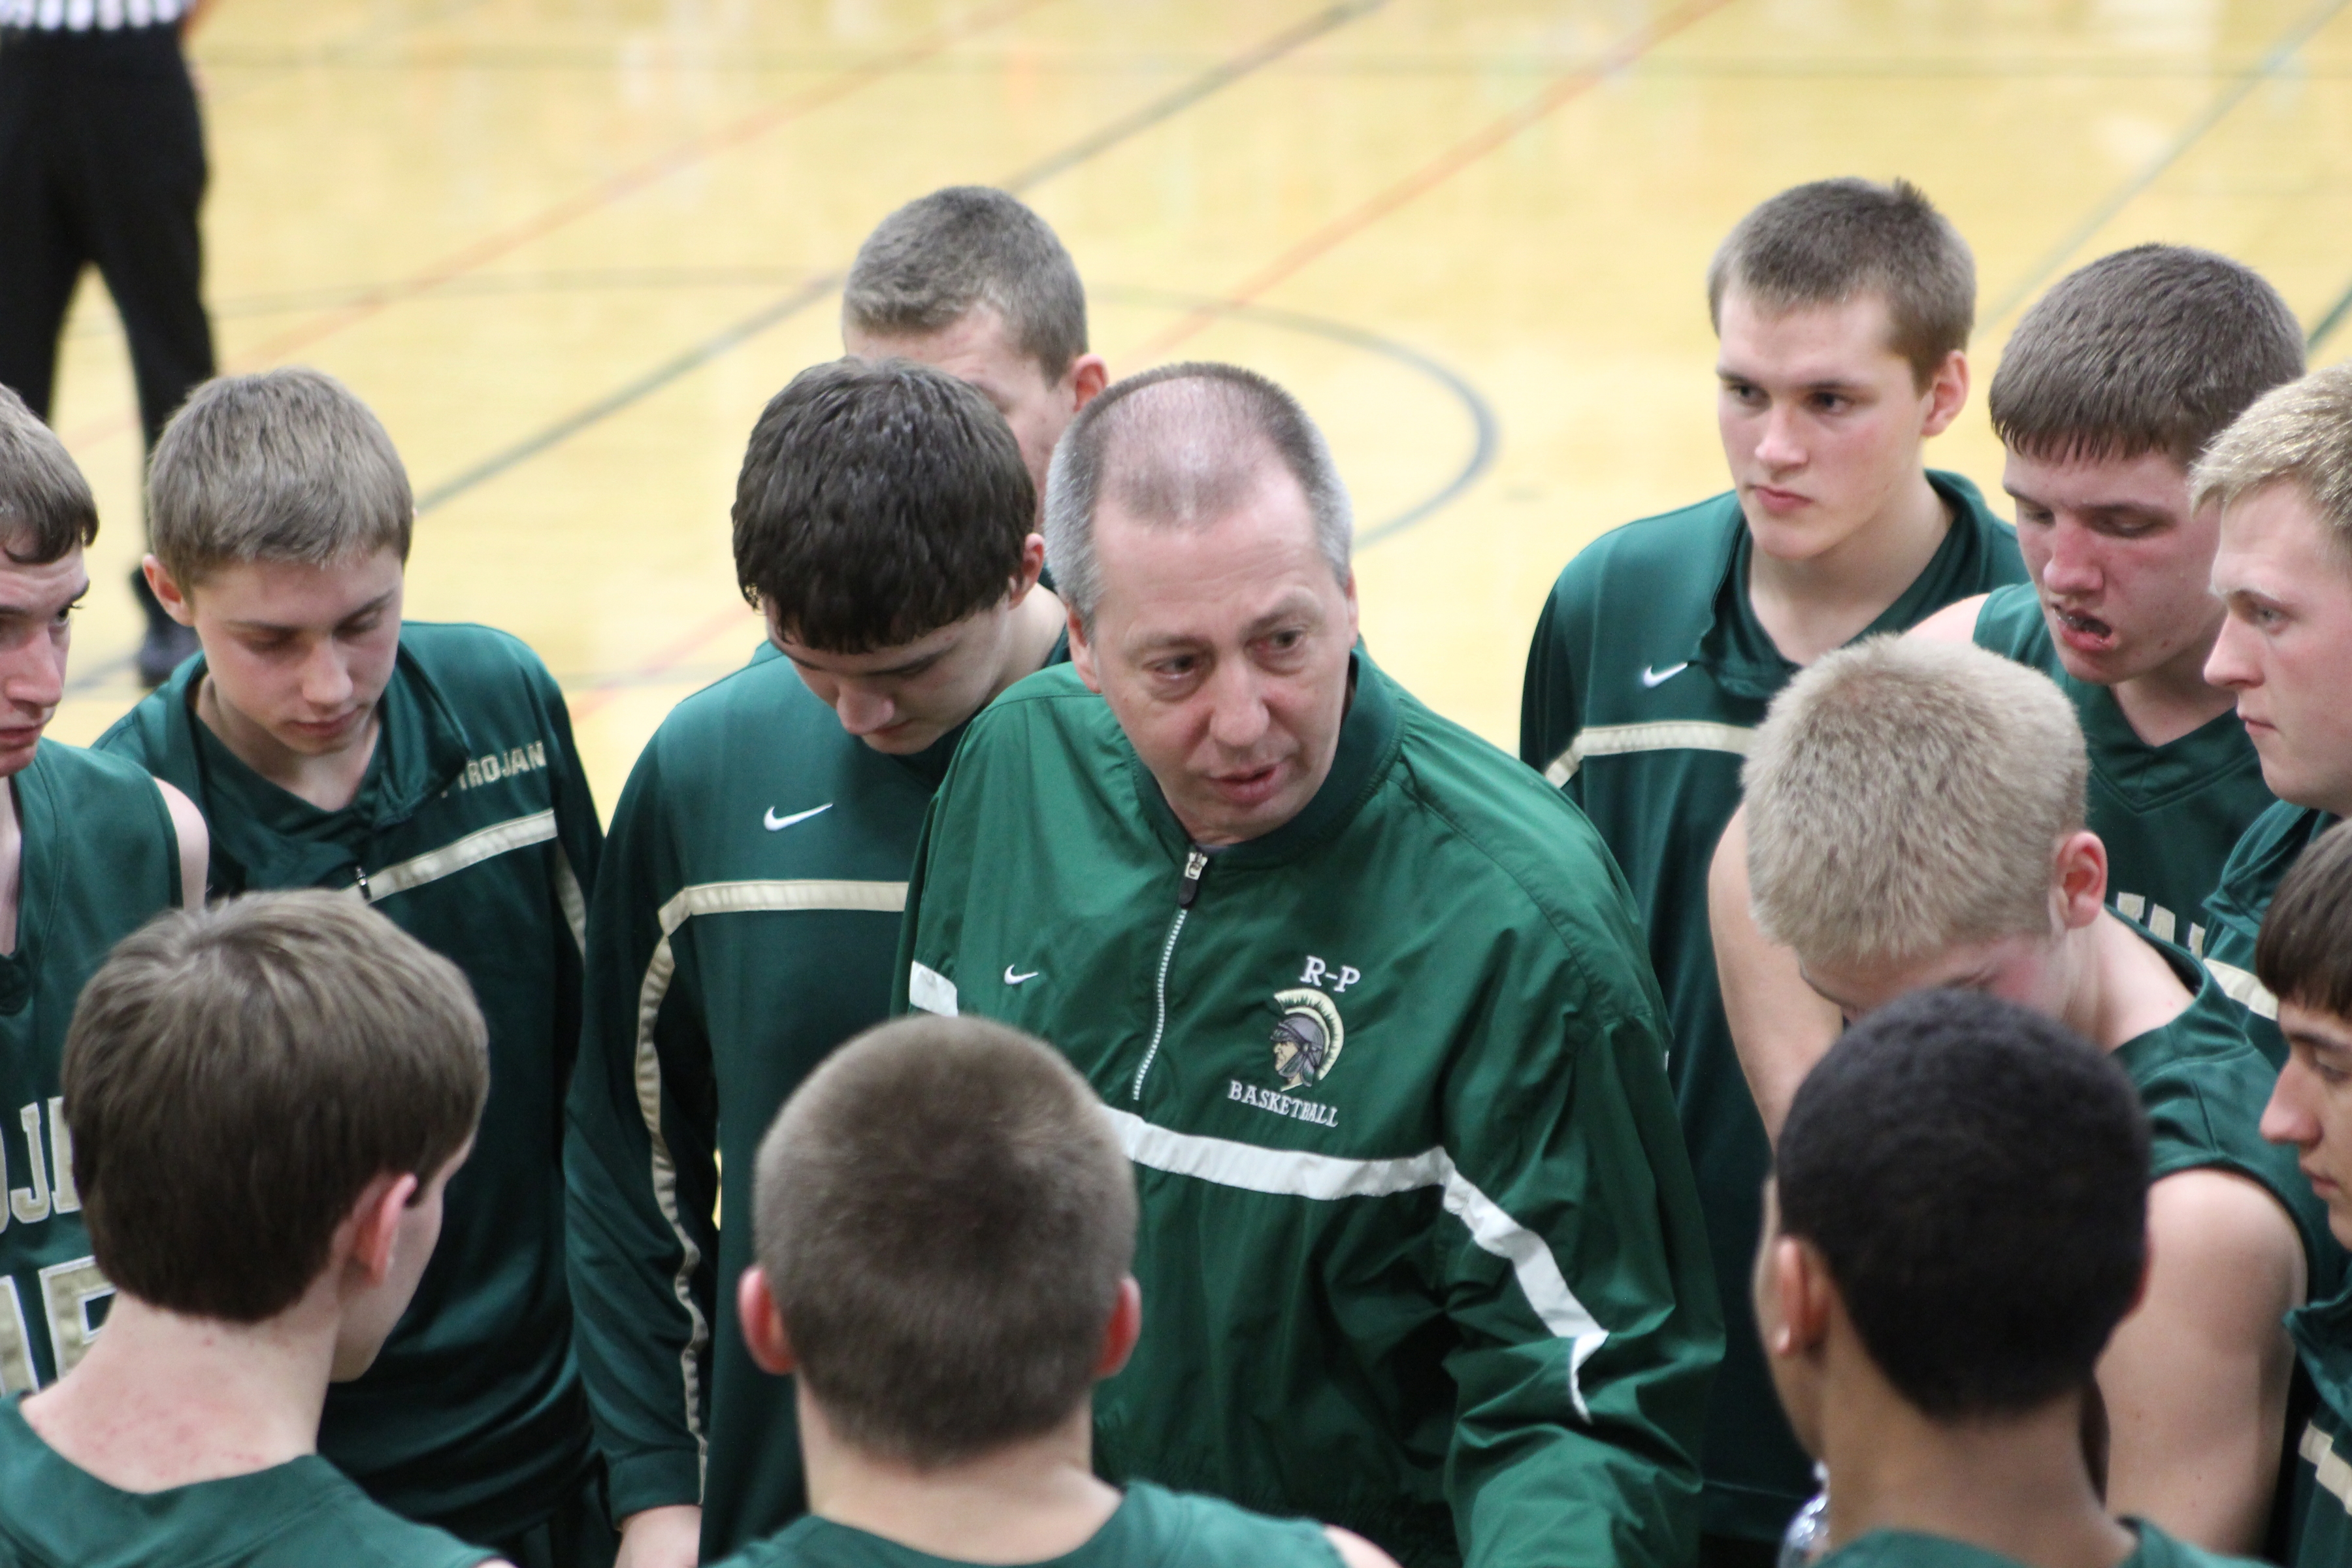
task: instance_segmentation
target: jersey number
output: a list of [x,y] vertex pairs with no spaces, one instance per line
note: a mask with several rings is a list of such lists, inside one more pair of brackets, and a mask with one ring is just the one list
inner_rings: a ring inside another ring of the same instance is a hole
[[[54,1365],[59,1377],[72,1369],[88,1351],[100,1329],[91,1319],[91,1309],[114,1291],[91,1258],[87,1257],[43,1268],[38,1275]],[[28,1393],[39,1388],[38,1377],[31,1353],[31,1343],[15,1279],[0,1275],[0,1394]]]

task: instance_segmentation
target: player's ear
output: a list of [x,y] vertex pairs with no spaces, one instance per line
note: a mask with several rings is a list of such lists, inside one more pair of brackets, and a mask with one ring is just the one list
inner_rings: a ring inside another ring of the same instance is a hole
[[151,590],[169,616],[182,626],[193,626],[193,610],[191,602],[156,556],[150,552],[142,558],[141,570]]
[[1948,353],[1937,367],[1926,390],[1926,412],[1922,427],[1923,438],[1940,435],[1953,424],[1965,406],[1970,383],[1970,373],[1965,351],[1956,349]]
[[1088,689],[1099,694],[1102,689],[1093,646],[1088,637],[1087,628],[1074,604],[1068,610],[1069,651],[1071,663]]
[[1045,546],[1042,534],[1032,532],[1024,539],[1021,569],[1012,582],[1006,603],[1007,608],[1017,607],[1037,584],[1045,562]]
[[790,1342],[788,1331],[761,1268],[756,1264],[746,1268],[738,1284],[738,1313],[745,1342],[755,1364],[767,1373],[782,1376],[796,1370],[798,1364]]
[[2103,910],[2107,883],[2107,859],[2103,842],[2092,832],[2081,828],[2062,840],[2055,854],[2055,889],[2063,930],[2082,929],[2096,920]]
[[381,1174],[368,1183],[338,1232],[346,1274],[358,1291],[381,1285],[390,1273],[404,1215],[419,1190],[419,1177],[412,1173]]
[[1142,1315],[1142,1304],[1139,1284],[1131,1274],[1122,1278],[1114,1307],[1106,1327],[1102,1346],[1094,1371],[1097,1380],[1112,1377],[1124,1367],[1140,1337]]
[[1067,378],[1073,395],[1073,413],[1082,409],[1105,389],[1109,380],[1106,363],[1099,354],[1087,353],[1079,356],[1074,361]]

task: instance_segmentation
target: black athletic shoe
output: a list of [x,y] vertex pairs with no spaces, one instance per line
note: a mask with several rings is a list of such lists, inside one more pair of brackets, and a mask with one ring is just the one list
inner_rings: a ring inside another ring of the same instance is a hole
[[197,651],[200,644],[194,631],[173,619],[163,609],[146,581],[142,572],[134,569],[131,579],[134,592],[147,616],[147,628],[134,663],[142,686],[152,689],[163,684],[188,656]]

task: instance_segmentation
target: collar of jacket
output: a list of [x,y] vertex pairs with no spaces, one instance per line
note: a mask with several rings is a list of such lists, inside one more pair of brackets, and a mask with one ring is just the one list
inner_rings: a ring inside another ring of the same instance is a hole
[[[1342,723],[1331,769],[1299,815],[1265,835],[1217,851],[1214,861],[1219,869],[1274,867],[1290,862],[1335,837],[1346,828],[1386,775],[1401,744],[1402,715],[1395,691],[1359,641],[1350,656],[1351,699]],[[1128,758],[1146,818],[1173,859],[1181,863],[1192,842],[1153,776],[1129,745]]]
[[[394,670],[379,702],[380,730],[368,779],[350,809],[367,808],[369,816],[359,826],[371,836],[407,821],[425,802],[446,791],[463,772],[471,751],[466,730],[442,690],[404,643],[398,650]],[[217,812],[211,798],[210,773],[192,700],[208,666],[200,653],[161,689],[161,734],[147,746],[154,772],[190,795],[208,820],[216,857],[227,859],[260,886],[307,885],[313,878],[281,883],[269,872],[292,846],[269,826],[245,814]]]

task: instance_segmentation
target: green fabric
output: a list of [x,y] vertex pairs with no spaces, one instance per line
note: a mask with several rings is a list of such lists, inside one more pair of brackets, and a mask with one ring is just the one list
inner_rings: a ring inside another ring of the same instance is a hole
[[2259,756],[2233,710],[2162,746],[2148,746],[2132,729],[2111,689],[2076,679],[2065,671],[2033,585],[2021,584],[1994,591],[1980,611],[1973,632],[1976,644],[2045,672],[2076,706],[2091,761],[2087,799],[2088,826],[2104,841],[2109,859],[2109,902],[2158,936],[2201,955],[2205,947],[2204,907],[2235,844],[2252,822],[2275,802],[2263,781]]
[[79,993],[114,943],[181,898],[177,837],[160,792],[142,769],[116,758],[44,740],[12,782],[22,837],[16,940],[14,952],[0,956],[0,1394],[47,1384],[79,1357],[112,1292],[92,1259],[73,1181],[58,1080],[63,1044]]
[[0,1568],[470,1568],[488,1555],[435,1528],[412,1523],[370,1501],[359,1488],[323,1458],[310,1455],[252,1473],[151,1492],[124,1492],[82,1470],[47,1447],[25,1419],[16,1398],[0,1401]]
[[[1139,1481],[1129,1486],[1118,1509],[1095,1535],[1073,1552],[1034,1564],[1031,1568],[1337,1568],[1341,1559],[1320,1526],[1308,1520],[1276,1520],[1248,1512],[1218,1499],[1175,1493]],[[725,1560],[718,1568],[963,1568],[957,1561],[920,1552],[861,1530],[809,1515],[777,1535]]]
[[[895,1002],[996,1017],[1055,1043],[1104,1096],[1139,1176],[1145,1332],[1129,1367],[1097,1391],[1097,1464],[1111,1479],[1138,1477],[1358,1530],[1412,1566],[1682,1563],[1695,1548],[1696,1447],[1719,1332],[1700,1218],[1662,1066],[1664,1021],[1623,885],[1581,815],[1499,751],[1428,711],[1362,657],[1330,775],[1299,816],[1270,834],[1207,857],[1190,909],[1179,910],[1188,840],[1106,705],[1064,670],[1019,684],[975,721],[934,804],[916,867]],[[1290,1037],[1335,1047],[1316,1069],[1277,1070]]]
[[[760,661],[680,702],[644,750],[619,800],[589,917],[590,972],[583,1060],[570,1096],[567,1167],[581,1363],[596,1411],[616,1517],[662,1504],[704,1502],[704,1555],[714,1556],[781,1528],[805,1509],[790,1385],[751,1363],[735,1322],[734,1282],[753,1259],[749,1224],[713,1225],[714,1199],[722,1216],[749,1218],[757,1145],[785,1097],[842,1040],[887,1016],[906,880],[925,812],[959,736],[910,757],[887,757],[849,735],[785,660]],[[649,1091],[658,1108],[658,1145],[644,1108]]]
[[[1685,509],[1623,526],[1596,540],[1564,569],[1540,617],[1528,662],[1521,720],[1521,754],[1583,807],[1629,880],[1673,1025],[1672,1081],[1705,1212],[1726,1325],[1727,1352],[1707,1416],[1702,1524],[1708,1532],[1772,1542],[1813,1489],[1811,1467],[1788,1429],[1759,1352],[1747,1285],[1756,1247],[1769,1145],[1723,1016],[1706,912],[1706,877],[1718,837],[1740,801],[1739,765],[1769,701],[1797,672],[1755,618],[1746,592],[1752,542],[1732,492]],[[2026,577],[2013,534],[1963,477],[1930,471],[1929,479],[1957,521],[1920,576],[1864,635],[1900,632],[1949,604]]]
[[2185,950],[2139,931],[2192,991],[2191,1005],[2173,1021],[2126,1042],[2113,1053],[2137,1086],[2151,1124],[2151,1181],[2192,1169],[2221,1169],[2246,1177],[2268,1190],[2286,1211],[2304,1247],[2310,1299],[2334,1294],[2343,1253],[2331,1236],[2326,1209],[2300,1171],[2294,1148],[2263,1140],[2258,1125],[2276,1077],[2276,1069],[2246,1040],[2242,1009],[2224,994],[2215,978]]
[[2295,1568],[2339,1568],[2352,1561],[2352,1288],[2336,1297],[2295,1310],[2287,1316],[2287,1326],[2298,1350],[2300,1364],[2317,1394],[2310,1417],[2296,1445],[2296,1465],[2291,1479],[2292,1517],[2286,1562]]
[[192,716],[191,697],[206,667],[196,658],[105,734],[99,746],[138,761],[194,798],[213,829],[213,894],[289,887],[363,888],[379,911],[464,969],[488,1023],[492,1088],[473,1154],[448,1186],[443,1234],[412,1305],[368,1374],[329,1391],[320,1450],[387,1507],[480,1542],[518,1535],[562,1503],[593,1459],[588,1412],[572,1355],[560,1157],[562,1098],[578,1043],[584,904],[602,837],[561,693],[539,659],[518,640],[485,627],[410,622],[402,628],[398,665],[382,700],[380,739],[353,805],[326,813],[258,777]]
[[[2011,1559],[1957,1541],[1907,1531],[1876,1531],[1821,1560],[1816,1568],[2018,1568]],[[2222,1556],[2174,1539],[2146,1520],[2130,1519],[2122,1521],[2140,1538],[2137,1546],[2116,1568],[2251,1568],[2251,1560]]]
[[2209,928],[2204,958],[2226,991],[2241,1006],[2248,1037],[2276,1067],[2284,1065],[2288,1051],[2276,1022],[2276,1001],[2254,978],[2254,958],[2261,925],[2280,881],[2305,850],[2339,819],[2319,810],[2279,802],[2262,814],[2243,834],[2224,865],[2217,889],[2206,901]]

